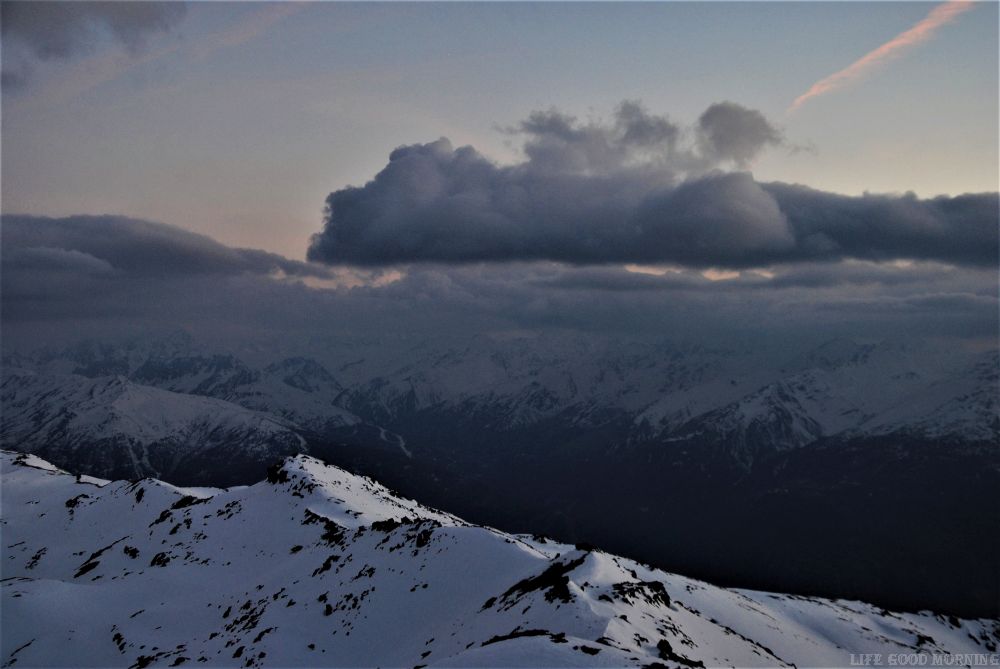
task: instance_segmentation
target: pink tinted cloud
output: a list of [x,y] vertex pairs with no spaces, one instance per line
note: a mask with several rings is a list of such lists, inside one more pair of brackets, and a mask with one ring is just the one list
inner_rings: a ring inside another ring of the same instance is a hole
[[878,64],[899,54],[899,52],[929,39],[938,28],[952,21],[959,15],[971,9],[975,3],[970,0],[951,0],[935,7],[930,11],[926,17],[912,27],[867,54],[847,67],[818,81],[806,92],[794,100],[788,111],[794,111],[811,98],[817,97],[842,87],[861,77]]

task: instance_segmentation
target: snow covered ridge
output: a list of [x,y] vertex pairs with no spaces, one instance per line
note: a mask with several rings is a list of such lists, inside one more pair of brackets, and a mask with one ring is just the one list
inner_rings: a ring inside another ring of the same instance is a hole
[[866,604],[718,588],[601,552],[476,526],[402,498],[374,482],[301,455],[270,468],[266,481],[235,490],[182,489],[151,479],[109,482],[66,474],[36,457],[2,451],[2,637],[0,657],[5,666],[383,666],[616,666],[849,666],[853,653],[906,654],[971,654],[969,658],[996,659],[1000,621],[964,620],[932,614],[895,614]]

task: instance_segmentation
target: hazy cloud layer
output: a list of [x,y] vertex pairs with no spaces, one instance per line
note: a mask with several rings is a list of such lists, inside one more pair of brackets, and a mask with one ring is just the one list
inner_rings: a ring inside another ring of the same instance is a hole
[[66,60],[89,52],[102,37],[108,36],[132,54],[141,51],[150,35],[169,30],[175,26],[187,11],[184,2],[75,1],[71,2],[22,0],[4,1],[0,6],[4,58],[3,81],[4,86],[16,86],[24,83],[30,77],[33,61],[58,59]]
[[857,261],[788,264],[770,272],[742,271],[716,281],[691,268],[643,268],[643,274],[612,266],[577,267],[549,262],[468,264],[459,266],[415,265],[393,276],[369,276],[363,281],[342,282],[325,266],[293,261],[262,251],[229,248],[205,237],[165,225],[117,217],[74,217],[55,219],[4,216],[0,228],[2,239],[0,320],[3,324],[4,346],[34,346],[61,338],[110,337],[139,332],[171,331],[181,326],[197,336],[242,343],[270,340],[287,349],[333,336],[358,337],[365,341],[435,339],[510,331],[544,333],[559,330],[603,335],[690,338],[747,345],[748,341],[819,342],[838,335],[883,338],[901,334],[971,338],[995,337],[998,312],[995,269],[961,268],[928,262],[888,263]]
[[663,116],[651,115],[636,103],[625,102],[611,121],[582,123],[555,110],[533,113],[512,131],[524,137],[524,162],[498,167],[471,147],[454,148],[446,139],[399,148],[391,153],[388,165],[363,187],[348,187],[329,194],[323,230],[311,238],[308,259],[331,264],[383,265],[428,262],[448,263],[547,260],[574,264],[671,263],[694,267],[750,267],[815,260],[866,259],[929,259],[964,265],[996,265],[998,241],[998,206],[996,193],[920,200],[912,195],[842,196],[793,185],[757,183],[748,172],[723,170],[746,167],[763,150],[786,142],[780,132],[758,112],[727,102],[709,106],[693,128],[682,128]]

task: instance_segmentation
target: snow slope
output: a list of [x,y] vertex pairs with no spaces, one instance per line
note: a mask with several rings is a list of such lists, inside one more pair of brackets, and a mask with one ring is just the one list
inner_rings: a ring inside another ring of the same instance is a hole
[[2,472],[2,660],[5,666],[172,666],[203,663],[209,666],[732,666],[848,666],[851,653],[996,653],[1000,623],[923,614],[894,614],[865,604],[725,589],[650,568],[610,554],[481,528],[399,497],[376,483],[298,455],[269,470],[267,481],[232,490],[184,490],[153,480],[107,482],[73,477],[32,456],[0,453]]

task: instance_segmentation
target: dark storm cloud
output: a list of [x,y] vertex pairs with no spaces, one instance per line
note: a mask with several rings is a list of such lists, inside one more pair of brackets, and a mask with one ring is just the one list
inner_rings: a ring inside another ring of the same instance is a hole
[[575,264],[670,263],[687,266],[739,268],[816,260],[865,259],[929,259],[961,265],[996,265],[998,240],[998,205],[996,193],[922,199],[909,195],[842,196],[788,184],[756,182],[749,173],[719,171],[723,168],[744,165],[767,147],[783,143],[782,135],[758,112],[730,103],[717,103],[704,112],[692,132],[694,141],[683,143],[684,131],[665,117],[652,115],[635,103],[623,103],[610,123],[582,123],[556,110],[533,113],[515,129],[524,137],[524,162],[499,167],[470,147],[453,148],[447,139],[395,149],[385,167],[367,185],[336,190],[327,197],[324,229],[312,237],[308,259],[331,264],[382,265],[428,262],[452,263],[545,260]]
[[92,2],[84,1],[64,2],[5,0],[0,6],[0,18],[4,51],[3,82],[5,86],[15,86],[27,82],[33,60],[66,60],[88,52],[103,35],[109,36],[131,53],[137,53],[143,48],[150,35],[171,30],[185,14],[186,6],[183,2]]

